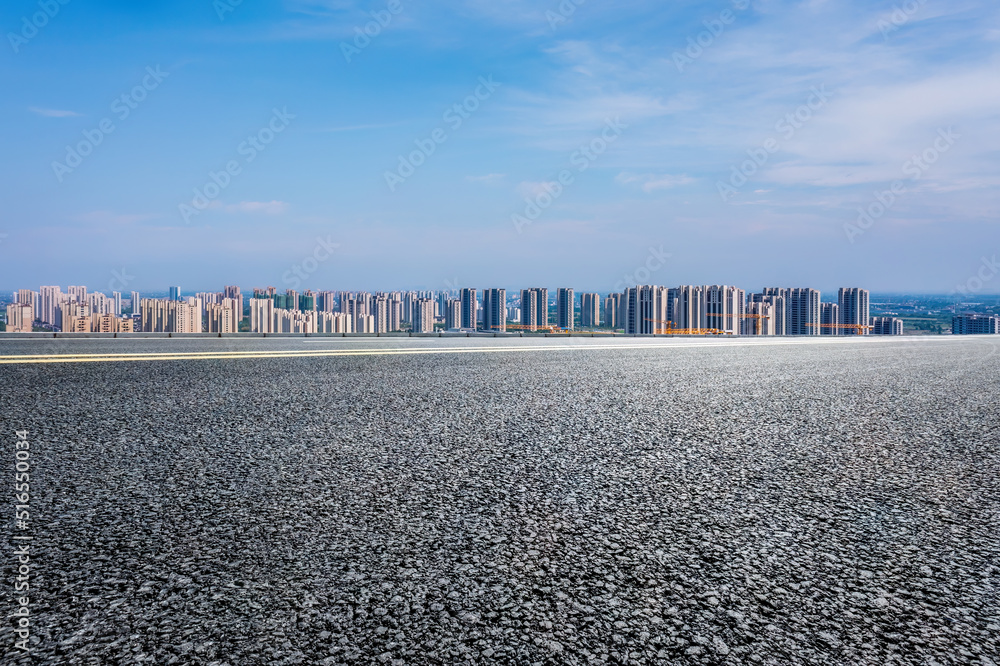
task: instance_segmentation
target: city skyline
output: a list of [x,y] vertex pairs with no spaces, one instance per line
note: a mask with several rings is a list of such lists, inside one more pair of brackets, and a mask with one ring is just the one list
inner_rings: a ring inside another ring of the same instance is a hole
[[[0,107],[8,132],[0,255],[6,265],[33,284],[79,282],[102,288],[116,271],[135,275],[132,287],[145,290],[175,280],[181,265],[188,283],[252,283],[263,273],[271,285],[310,258],[317,262],[296,287],[440,289],[447,282],[503,284],[513,262],[529,285],[564,281],[584,290],[605,290],[652,263],[659,266],[655,283],[804,283],[834,290],[844,274],[880,293],[948,293],[996,264],[997,178],[992,166],[1000,135],[994,110],[1000,102],[1000,7],[982,2],[951,6],[813,2],[634,3],[613,8],[570,0],[544,7],[518,1],[499,7],[463,0],[426,7],[400,2],[328,3],[299,0],[263,7],[225,1],[200,5],[65,4],[36,27],[37,1],[5,6],[8,67],[0,75],[11,93]],[[982,280],[978,293],[1000,292],[1000,279]]]

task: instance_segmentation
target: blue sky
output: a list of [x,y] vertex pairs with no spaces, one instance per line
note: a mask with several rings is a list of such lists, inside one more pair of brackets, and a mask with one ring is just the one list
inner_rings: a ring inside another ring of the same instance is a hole
[[[447,0],[436,2],[171,2],[149,3],[11,0],[0,10],[3,141],[0,204],[0,287],[81,284],[102,290],[124,273],[128,289],[218,289],[224,284],[291,286],[290,270],[300,288],[335,289],[562,286],[607,292],[627,279],[664,285],[719,283],[745,287],[861,285],[878,291],[951,292],[1000,251],[1000,5],[994,2],[735,1],[598,3]],[[999,276],[983,282],[982,292],[1000,292]]]

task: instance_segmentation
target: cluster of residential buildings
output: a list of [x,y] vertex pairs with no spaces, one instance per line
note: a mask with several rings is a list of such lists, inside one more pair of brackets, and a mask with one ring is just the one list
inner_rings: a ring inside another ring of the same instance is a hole
[[133,318],[122,317],[122,293],[114,292],[110,297],[100,292],[89,293],[85,286],[71,286],[63,293],[60,286],[42,286],[38,292],[22,289],[14,293],[14,302],[7,307],[7,332],[32,332],[35,321],[54,330],[70,332],[100,332],[105,333],[134,332]]
[[[527,288],[510,293],[503,288],[420,291],[366,292],[257,289],[245,296],[239,287],[227,286],[221,291],[184,296],[179,286],[171,287],[166,298],[145,298],[133,290],[126,299],[117,291],[108,296],[76,285],[63,292],[59,286],[43,286],[38,291],[18,290],[7,310],[7,332],[28,332],[39,325],[46,330],[79,332],[264,333],[367,333],[455,331],[496,332],[599,330],[620,331],[631,335],[694,334],[766,336],[797,335],[902,335],[902,319],[870,316],[869,291],[859,288],[840,288],[835,302],[822,302],[818,289],[766,287],[756,294],[728,285],[686,285],[675,287],[640,285],[612,294],[584,293],[577,296],[572,288]],[[996,317],[956,316],[953,333],[997,332]]]

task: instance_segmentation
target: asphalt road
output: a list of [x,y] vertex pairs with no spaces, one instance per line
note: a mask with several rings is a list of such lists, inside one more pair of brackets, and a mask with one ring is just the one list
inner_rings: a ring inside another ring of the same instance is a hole
[[18,609],[16,544],[30,543],[30,657],[15,648],[14,618],[0,628],[0,663],[48,664],[630,663],[727,664],[1000,664],[1000,357],[994,337],[830,340],[456,339],[0,340],[0,402],[8,517],[13,519],[17,430],[30,442],[30,519],[23,530],[7,519],[2,601],[6,616]]

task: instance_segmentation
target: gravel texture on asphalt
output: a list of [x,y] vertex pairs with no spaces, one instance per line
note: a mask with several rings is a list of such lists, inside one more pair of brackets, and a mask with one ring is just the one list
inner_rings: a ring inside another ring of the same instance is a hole
[[[604,350],[588,348],[539,352],[0,366],[0,419],[4,434],[5,530],[12,535],[13,430],[27,428],[31,442],[32,654],[16,652],[10,619],[0,628],[0,662],[7,664],[602,664],[1000,664],[1000,359],[995,338],[862,340],[847,344],[745,345]],[[0,343],[0,354],[127,350],[119,340]],[[167,351],[212,350],[211,342],[174,340],[127,347]],[[227,348],[303,347],[302,341],[228,341]],[[14,557],[3,560],[5,609],[13,608]]]

